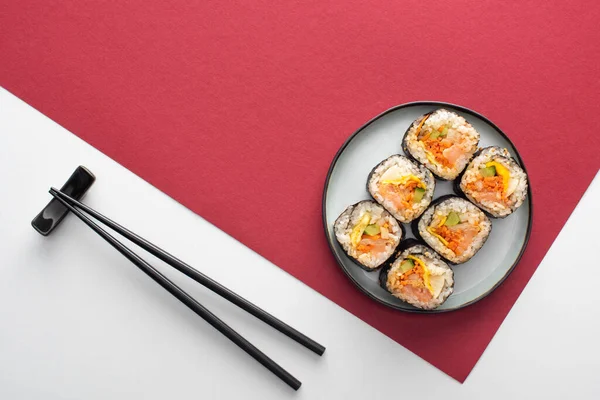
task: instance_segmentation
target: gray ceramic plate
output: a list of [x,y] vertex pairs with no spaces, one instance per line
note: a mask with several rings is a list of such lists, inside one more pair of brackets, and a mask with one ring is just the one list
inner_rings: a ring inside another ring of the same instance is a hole
[[[504,219],[492,219],[492,233],[483,248],[469,262],[453,267],[455,279],[454,292],[441,307],[432,311],[419,310],[389,294],[378,283],[379,271],[371,272],[364,271],[349,259],[335,239],[333,228],[334,221],[347,206],[370,197],[366,189],[366,180],[373,167],[392,154],[402,154],[401,143],[404,133],[411,123],[420,116],[437,108],[443,107],[454,111],[466,118],[481,135],[480,147],[495,145],[505,147],[524,169],[523,163],[514,145],[498,127],[482,115],[460,106],[438,102],[414,102],[397,106],[381,114],[365,124],[346,141],[333,159],[326,181],[323,198],[323,218],[327,239],[334,255],[343,271],[362,292],[378,302],[402,311],[431,313],[456,310],[474,303],[488,295],[503,282],[517,264],[526,247],[531,229],[532,211],[531,188],[528,189],[528,198],[518,210]],[[437,179],[434,199],[452,192],[452,182],[445,182]],[[405,224],[407,237],[413,237],[410,226]]]

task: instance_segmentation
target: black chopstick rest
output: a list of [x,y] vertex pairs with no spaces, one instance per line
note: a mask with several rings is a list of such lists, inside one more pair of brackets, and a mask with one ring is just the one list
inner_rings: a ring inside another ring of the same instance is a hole
[[[62,221],[70,210],[54,198],[53,198],[41,212],[33,219],[31,223],[34,229],[44,236],[49,235]],[[79,166],[67,181],[61,188],[62,192],[78,200],[82,198],[87,191],[92,185],[96,179],[92,172],[83,166]]]

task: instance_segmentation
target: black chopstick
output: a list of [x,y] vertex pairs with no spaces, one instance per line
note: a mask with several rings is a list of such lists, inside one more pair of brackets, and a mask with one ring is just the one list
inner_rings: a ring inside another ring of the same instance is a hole
[[155,281],[229,339],[295,390],[299,389],[301,382],[280,366],[248,341],[175,284],[140,257],[104,230],[87,217],[80,211],[59,196],[57,191],[54,189],[49,192],[74,214],[140,269]]
[[143,238],[108,218],[95,210],[71,197],[61,192],[54,188],[50,188],[50,193],[54,196],[59,198],[81,209],[151,254],[155,256],[204,286],[276,329],[317,354],[321,355],[325,352],[325,347],[260,308],[192,267]]

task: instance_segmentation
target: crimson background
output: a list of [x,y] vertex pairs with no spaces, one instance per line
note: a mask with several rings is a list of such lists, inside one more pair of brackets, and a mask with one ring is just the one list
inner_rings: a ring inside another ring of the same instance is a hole
[[[349,311],[461,382],[474,366],[600,166],[600,142],[594,121],[600,110],[598,2],[494,1],[269,1],[131,1],[127,2],[6,0],[0,4],[0,84],[152,184]],[[321,224],[321,195],[328,166],[343,141],[368,119],[393,105],[416,100],[437,100],[460,104],[484,114],[500,126],[517,146],[531,175],[535,214],[530,245],[517,269],[497,291],[476,305],[457,312],[432,316],[405,314],[383,307],[359,293],[340,271],[328,249]]]

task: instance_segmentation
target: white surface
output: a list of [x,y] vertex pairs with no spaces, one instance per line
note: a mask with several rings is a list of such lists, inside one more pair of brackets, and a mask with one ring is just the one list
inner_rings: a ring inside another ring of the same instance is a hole
[[[341,260],[348,274],[365,290],[383,302],[404,309],[416,309],[390,294],[379,285],[379,271],[366,271],[358,267],[346,254],[335,238],[333,224],[340,214],[350,205],[370,198],[365,184],[372,169],[382,161],[394,154],[401,153],[403,134],[413,122],[421,116],[434,110],[440,106],[413,105],[397,109],[387,113],[367,126],[351,140],[338,159],[332,173],[327,191],[326,206],[329,238],[334,244],[337,258]],[[526,237],[529,219],[529,202],[528,200],[508,218],[492,220],[492,231],[487,240],[494,245],[486,245],[470,260],[453,269],[455,285],[453,294],[437,310],[456,309],[481,298],[493,288],[508,272],[514,264],[519,255]],[[498,146],[506,148],[514,155],[514,149],[506,139],[493,127],[484,120],[451,107],[446,107],[466,118],[480,134],[479,147]],[[453,194],[452,183],[436,179],[434,199],[444,195]],[[410,224],[404,224],[406,231],[406,237],[414,238]]]
[[[598,316],[598,283],[600,279],[600,255],[583,253],[598,248],[595,231],[600,221],[600,177],[593,183],[466,383],[461,385],[223,233],[0,88],[0,174],[3,187],[0,211],[0,399],[353,399],[432,398],[459,399],[600,399],[600,324]],[[71,215],[51,237],[43,238],[30,227],[30,221],[51,197],[46,193],[49,185],[61,185],[79,163],[88,166],[99,178],[84,201],[93,207],[138,232],[327,346],[326,354],[320,358],[186,278],[161,266],[163,271],[303,382],[299,392],[293,391],[148,278]],[[554,297],[557,290],[566,301]],[[218,262],[225,254],[227,262]]]

